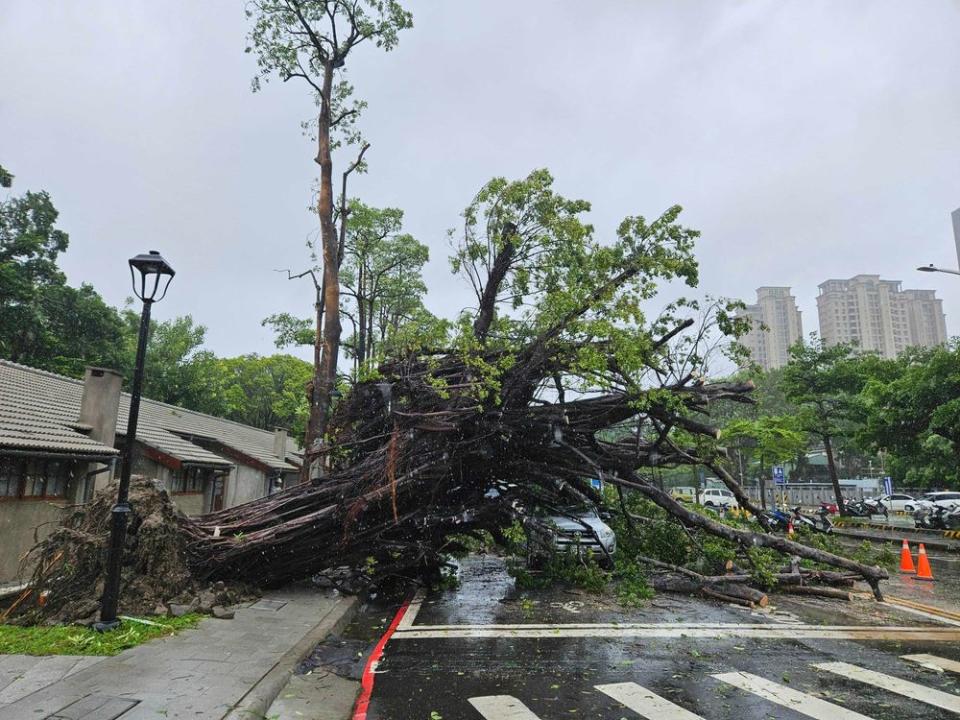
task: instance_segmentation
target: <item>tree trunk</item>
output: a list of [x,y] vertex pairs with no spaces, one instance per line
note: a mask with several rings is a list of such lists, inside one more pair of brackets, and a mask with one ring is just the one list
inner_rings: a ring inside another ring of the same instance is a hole
[[367,356],[367,304],[365,296],[364,284],[365,280],[364,265],[363,260],[357,263],[358,267],[357,272],[357,297],[356,295],[358,317],[356,330],[357,334],[357,353],[358,367],[362,368]]
[[846,515],[845,504],[841,489],[833,452],[831,436],[823,435],[823,440],[830,478],[834,489],[839,515]]
[[318,153],[315,159],[321,168],[317,210],[320,222],[323,265],[323,333],[315,341],[321,346],[319,363],[315,365],[314,383],[308,435],[305,444],[304,464],[311,467],[316,461],[329,422],[331,390],[335,387],[341,331],[339,299],[339,243],[333,218],[332,165],[330,132],[331,128],[330,102],[334,67],[331,60],[324,66],[323,94],[318,122]]
[[765,466],[763,453],[761,453],[759,460],[759,478],[758,476],[760,498],[761,502],[761,508],[766,511],[767,508],[766,496],[765,492],[766,488],[765,477]]

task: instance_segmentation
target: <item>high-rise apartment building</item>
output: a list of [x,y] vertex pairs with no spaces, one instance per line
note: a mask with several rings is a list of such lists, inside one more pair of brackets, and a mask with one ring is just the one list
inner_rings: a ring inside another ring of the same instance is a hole
[[753,361],[766,370],[775,369],[787,364],[789,357],[789,347],[794,344],[803,337],[801,314],[789,287],[762,287],[757,289],[757,303],[746,307],[740,315],[751,319],[751,330],[741,339],[741,343],[749,350]]
[[902,290],[900,281],[883,280],[877,275],[858,275],[847,280],[831,279],[819,285],[820,293],[817,299],[821,338],[826,345],[844,343],[853,344],[866,351],[875,351],[888,358],[894,358],[907,348],[914,346],[932,347],[947,342],[946,327],[942,304],[933,290]]

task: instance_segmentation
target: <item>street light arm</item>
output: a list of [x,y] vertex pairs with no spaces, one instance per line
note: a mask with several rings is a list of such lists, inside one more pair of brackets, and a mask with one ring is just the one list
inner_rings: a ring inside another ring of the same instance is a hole
[[918,271],[925,272],[938,272],[955,275],[960,275],[960,270],[955,270],[947,268],[940,268],[931,264],[927,266],[921,266],[917,268]]

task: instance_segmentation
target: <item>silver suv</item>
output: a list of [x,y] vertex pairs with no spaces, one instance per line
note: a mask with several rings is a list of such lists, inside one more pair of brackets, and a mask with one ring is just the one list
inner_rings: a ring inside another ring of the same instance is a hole
[[552,552],[576,552],[580,554],[590,553],[600,564],[610,564],[610,560],[616,552],[616,534],[600,517],[595,507],[589,506],[563,507],[560,513],[548,515],[536,515],[529,518],[525,524],[528,540],[528,558],[533,564],[543,559]]

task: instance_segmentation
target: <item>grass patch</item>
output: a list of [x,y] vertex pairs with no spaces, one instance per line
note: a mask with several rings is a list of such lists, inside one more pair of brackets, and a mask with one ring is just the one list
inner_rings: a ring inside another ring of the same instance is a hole
[[0,624],[0,654],[20,654],[40,656],[53,655],[76,655],[109,656],[159,637],[172,635],[179,631],[195,627],[204,616],[199,614],[190,614],[175,618],[158,618],[149,620],[154,624],[148,625],[124,619],[116,630],[105,633],[99,633],[92,629],[79,626],[40,626],[24,627]]

